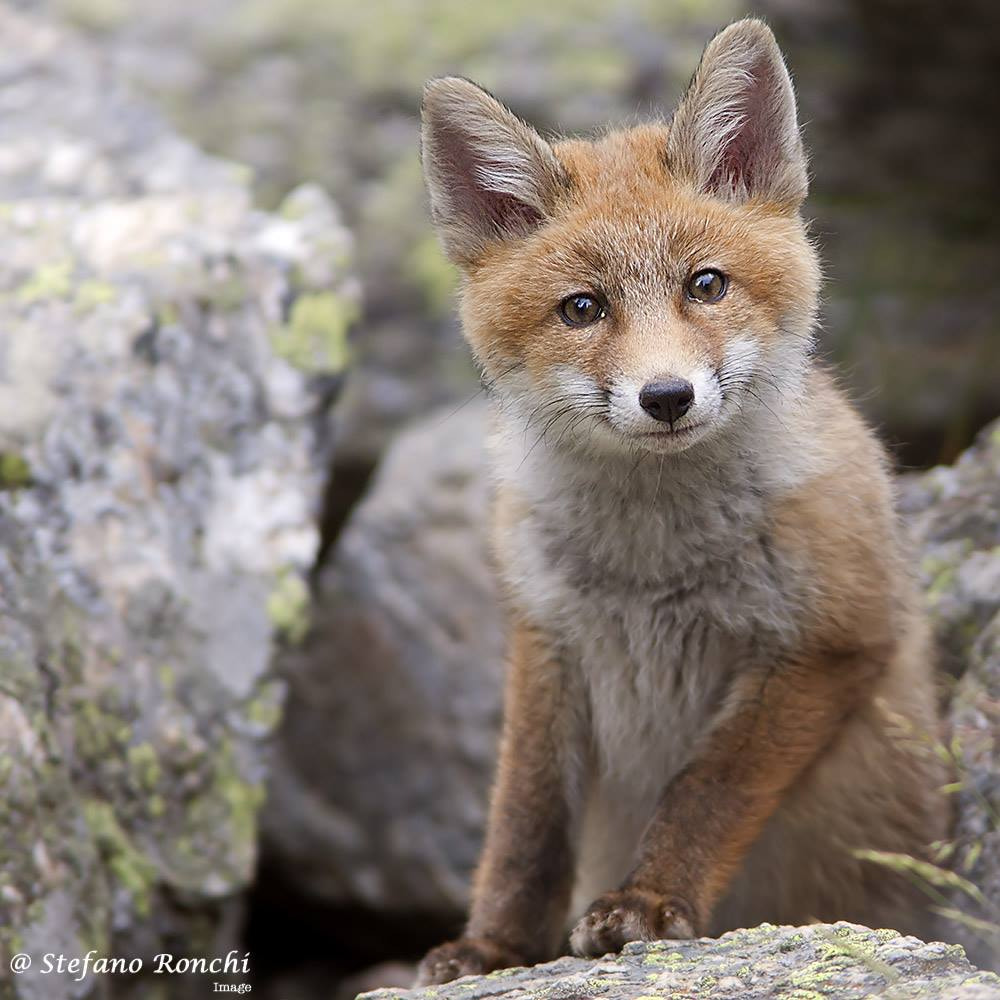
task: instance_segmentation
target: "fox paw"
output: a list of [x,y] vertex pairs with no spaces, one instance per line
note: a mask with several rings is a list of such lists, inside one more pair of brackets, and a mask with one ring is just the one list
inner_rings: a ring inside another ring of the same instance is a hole
[[626,942],[692,938],[696,936],[696,922],[692,908],[679,900],[665,897],[653,892],[637,889],[625,889],[604,894],[594,902],[572,931],[570,941],[573,953],[585,957],[595,957],[611,952],[619,952]]
[[482,938],[461,938],[432,949],[419,964],[415,983],[417,987],[443,984],[464,976],[484,974],[498,969],[524,964],[524,960],[508,949]]

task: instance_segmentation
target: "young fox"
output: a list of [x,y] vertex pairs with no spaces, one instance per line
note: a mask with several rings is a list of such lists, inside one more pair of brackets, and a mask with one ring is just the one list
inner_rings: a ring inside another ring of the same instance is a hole
[[463,326],[496,401],[497,547],[512,623],[504,731],[487,835],[465,936],[431,951],[420,967],[423,984],[551,958],[564,944],[568,917],[579,918],[568,940],[578,955],[600,955],[636,939],[683,938],[759,923],[843,919],[916,931],[922,909],[905,878],[858,856],[859,848],[919,855],[947,830],[938,764],[921,748],[936,739],[936,700],[928,633],[901,554],[885,452],[811,354],[820,272],[799,211],[808,186],[791,82],[772,34],[762,22],[745,19],[713,39],[672,121],[551,145],[483,90],[459,78],[428,83],[423,106],[423,158],[433,215],[447,254],[464,273]]

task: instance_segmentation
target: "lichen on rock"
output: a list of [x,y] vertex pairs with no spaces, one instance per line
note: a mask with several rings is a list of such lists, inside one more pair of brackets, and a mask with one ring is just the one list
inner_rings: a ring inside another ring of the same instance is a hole
[[[328,197],[312,185],[289,196],[293,216],[255,211],[244,173],[193,148],[127,92],[92,48],[41,18],[3,7],[0,76],[17,81],[19,100],[5,106],[0,188],[0,399],[0,885],[0,951],[85,953],[90,946],[141,958],[178,938],[192,949],[217,947],[228,930],[223,918],[252,877],[257,851],[257,816],[264,794],[266,740],[278,721],[284,688],[270,668],[276,638],[295,638],[304,627],[304,576],[318,551],[317,513],[327,460],[327,409],[344,365],[343,341],[357,305],[349,268],[351,244]],[[302,301],[324,305],[307,326],[330,336],[307,366],[292,364],[275,349],[271,333],[303,311]],[[17,979],[19,996],[81,997],[95,985],[28,974]]]
[[1000,420],[982,429],[975,443],[955,463],[901,479],[901,506],[921,550],[920,572],[928,609],[938,637],[947,684],[950,731],[947,741],[937,749],[953,767],[957,780],[947,789],[954,798],[956,822],[952,840],[939,846],[940,859],[976,890],[953,892],[936,902],[945,920],[942,933],[961,936],[978,962],[1000,968]]
[[895,932],[839,923],[795,928],[763,924],[755,928],[730,932],[719,938],[627,944],[622,953],[592,960],[565,957],[547,964],[480,977],[465,977],[447,985],[413,990],[384,989],[362,994],[365,1000],[467,1000],[533,997],[557,1000],[595,996],[607,1000],[649,1000],[666,997],[690,1000],[727,997],[742,1000],[824,1000],[863,1000],[880,995],[899,1000],[991,1000],[1000,995],[1000,976],[970,966],[961,947],[920,941]]

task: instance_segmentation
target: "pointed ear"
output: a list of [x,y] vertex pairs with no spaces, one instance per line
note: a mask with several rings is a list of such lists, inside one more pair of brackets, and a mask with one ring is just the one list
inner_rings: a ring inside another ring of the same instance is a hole
[[471,264],[491,242],[525,235],[543,222],[565,182],[564,172],[551,147],[537,133],[492,96],[466,79],[452,77],[433,80],[425,86],[422,110],[422,160],[434,221],[448,257],[459,266]]
[[668,160],[673,170],[691,180],[699,189],[731,200],[744,201],[755,198],[796,209],[808,192],[807,163],[798,128],[794,91],[780,51],[771,31],[762,21],[747,19],[731,24],[710,42],[689,88],[672,120],[668,142]]

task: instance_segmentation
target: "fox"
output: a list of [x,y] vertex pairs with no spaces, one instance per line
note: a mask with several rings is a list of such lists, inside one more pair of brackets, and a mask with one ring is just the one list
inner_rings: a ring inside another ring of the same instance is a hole
[[467,924],[460,938],[432,949],[418,966],[419,985],[549,960],[566,950],[597,957],[635,941],[692,938],[760,924],[845,920],[920,934],[927,911],[910,881],[872,851],[923,858],[949,828],[942,765],[931,749],[940,727],[932,641],[896,514],[889,456],[816,353],[821,267],[802,212],[809,178],[792,82],[774,35],[764,21],[747,18],[714,36],[672,118],[550,143],[488,92],[462,77],[436,78],[423,90],[421,152],[433,223],[448,258],[459,268],[461,324],[491,398],[490,453],[495,484],[494,549],[510,631],[499,760]]

